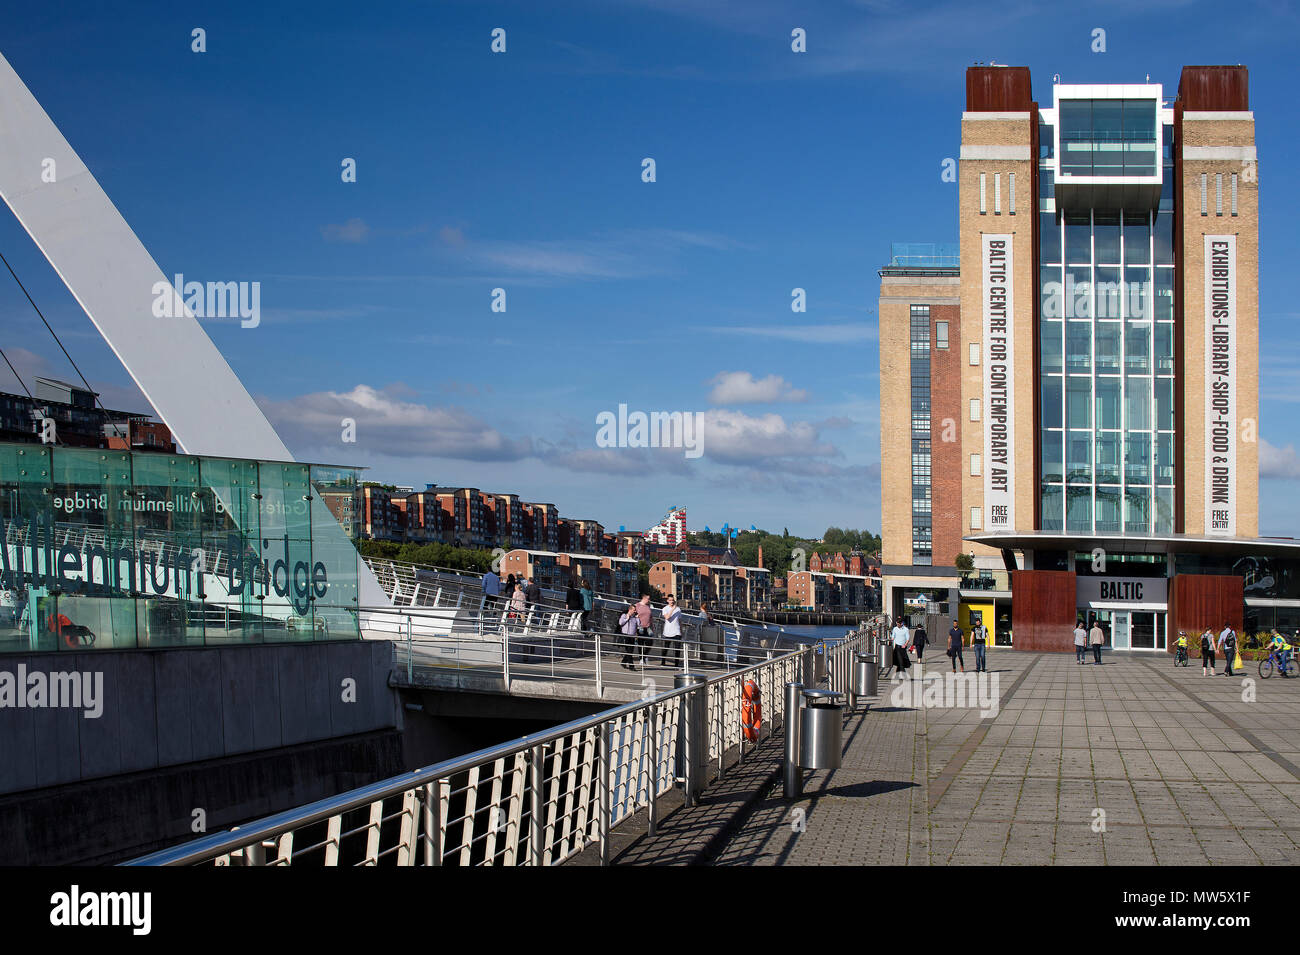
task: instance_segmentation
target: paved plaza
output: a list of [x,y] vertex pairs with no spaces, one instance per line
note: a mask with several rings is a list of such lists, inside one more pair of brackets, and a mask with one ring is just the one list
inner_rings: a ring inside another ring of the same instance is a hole
[[[907,706],[890,706],[888,680],[868,711],[846,721],[842,768],[809,774],[802,799],[787,804],[779,784],[755,808],[717,856],[717,864],[1101,865],[1294,864],[1300,861],[1300,680],[1260,679],[1253,662],[1242,677],[1204,676],[1196,660],[1187,668],[1175,668],[1166,654],[1106,653],[1103,666],[1076,664],[1073,654],[1046,654],[990,649],[988,664],[1001,700],[996,716],[984,718],[977,707],[920,706],[921,693]],[[951,669],[944,654],[932,651],[924,674],[930,679]]]

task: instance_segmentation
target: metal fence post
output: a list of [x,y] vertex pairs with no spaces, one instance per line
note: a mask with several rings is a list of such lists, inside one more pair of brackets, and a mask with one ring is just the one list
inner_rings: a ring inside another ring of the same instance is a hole
[[648,835],[652,837],[656,834],[657,824],[656,803],[658,776],[659,745],[658,736],[658,704],[652,703],[648,705],[649,717],[646,725],[649,739],[649,765],[650,769],[648,783]]
[[600,727],[600,736],[597,761],[598,799],[597,813],[598,821],[598,837],[600,852],[600,864],[607,867],[609,863],[609,842],[608,835],[610,828],[610,727],[608,723],[602,723]]
[[601,657],[601,643],[599,630],[595,634],[595,653],[596,675],[596,683],[597,695],[603,697],[603,683]]
[[543,864],[542,828],[543,810],[543,764],[545,756],[544,745],[534,745],[530,751],[530,790],[531,800],[529,854],[529,865],[539,867]]
[[413,659],[412,636],[412,623],[410,615],[406,615],[407,631],[406,638],[408,659],[407,660],[407,679],[408,685],[413,684]]

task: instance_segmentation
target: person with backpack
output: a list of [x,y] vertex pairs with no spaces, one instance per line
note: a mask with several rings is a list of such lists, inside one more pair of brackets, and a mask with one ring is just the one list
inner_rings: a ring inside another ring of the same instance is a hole
[[1201,635],[1201,654],[1203,665],[1203,675],[1215,675],[1215,638],[1210,628],[1206,627]]
[[581,623],[581,627],[584,632],[588,632],[590,628],[590,620],[591,614],[594,608],[594,591],[590,583],[587,579],[583,578],[580,590],[582,604]]
[[1217,645],[1224,651],[1225,661],[1225,670],[1224,675],[1230,677],[1234,675],[1232,670],[1237,650],[1237,636],[1228,623],[1225,620],[1223,629],[1219,637]]

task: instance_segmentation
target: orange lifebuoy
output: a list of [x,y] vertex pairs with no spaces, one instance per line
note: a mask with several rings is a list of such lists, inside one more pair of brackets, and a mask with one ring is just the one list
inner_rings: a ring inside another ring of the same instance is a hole
[[747,679],[743,685],[742,698],[742,729],[746,739],[753,742],[758,740],[762,722],[761,692],[757,683],[751,679]]

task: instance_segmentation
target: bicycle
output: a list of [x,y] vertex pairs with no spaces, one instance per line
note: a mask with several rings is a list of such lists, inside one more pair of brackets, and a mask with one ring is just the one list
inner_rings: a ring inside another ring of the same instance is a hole
[[1265,679],[1270,678],[1275,668],[1285,677],[1295,677],[1300,676],[1300,665],[1297,661],[1294,653],[1288,653],[1285,666],[1276,650],[1272,650],[1266,658],[1260,661],[1258,669],[1260,678]]
[[1187,647],[1175,646],[1176,652],[1174,662],[1174,667],[1185,667],[1189,666],[1189,659]]

